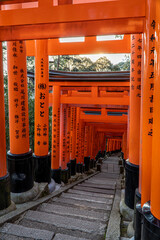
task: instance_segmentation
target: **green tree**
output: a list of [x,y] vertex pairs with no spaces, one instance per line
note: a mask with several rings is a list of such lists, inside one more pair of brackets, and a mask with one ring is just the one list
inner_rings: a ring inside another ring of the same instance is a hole
[[[119,63],[115,65],[114,64],[114,69],[118,68],[117,69],[119,68],[119,71],[129,71],[130,69],[130,56],[129,55],[125,55],[124,59],[122,59],[124,60]],[[115,69],[114,71],[116,71]]]

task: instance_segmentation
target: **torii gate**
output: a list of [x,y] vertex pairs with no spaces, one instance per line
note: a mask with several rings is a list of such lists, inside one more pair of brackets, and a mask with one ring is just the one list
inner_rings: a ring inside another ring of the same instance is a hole
[[[22,127],[18,129],[12,135],[17,119],[15,123],[15,111],[14,107],[19,106],[13,104],[14,100],[18,98],[18,103],[23,94],[24,101],[23,109],[20,110],[25,116],[22,136],[25,143],[22,149],[16,148],[18,145],[11,143],[11,148],[10,163],[13,163],[15,158],[21,158],[20,154],[25,154],[23,162],[27,163],[25,184],[19,187],[22,192],[32,188],[33,184],[33,177],[28,178],[29,174],[27,168],[31,165],[31,152],[29,151],[28,130],[28,116],[26,87],[25,46],[24,40],[45,39],[72,36],[92,36],[110,34],[134,34],[145,33],[145,40],[143,44],[143,50],[145,53],[144,64],[142,64],[142,69],[143,85],[142,90],[141,133],[141,141],[139,141],[139,131],[136,127],[139,129],[139,101],[135,101],[140,97],[140,93],[137,93],[140,84],[138,84],[141,75],[141,71],[137,66],[140,61],[136,61],[143,56],[137,52],[140,51],[138,40],[135,35],[132,36],[131,67],[131,93],[130,114],[130,141],[129,162],[127,161],[126,171],[134,173],[126,175],[127,179],[126,184],[131,183],[136,183],[133,190],[137,187],[139,159],[139,142],[141,147],[140,181],[139,190],[141,194],[141,207],[146,203],[150,200],[150,205],[146,204],[143,213],[144,218],[142,239],[156,239],[160,234],[159,224],[160,218],[160,197],[159,172],[160,168],[157,161],[160,149],[158,144],[159,132],[159,115],[160,110],[159,105],[159,62],[156,60],[159,59],[159,21],[160,4],[159,0],[138,0],[130,1],[126,0],[97,2],[92,3],[88,0],[88,4],[83,2],[79,5],[76,1],[58,0],[58,6],[53,5],[53,1],[49,0],[40,0],[35,3],[29,0],[2,1],[1,5],[0,24],[0,41],[16,41],[20,40],[20,42],[12,42],[8,44],[9,48],[9,65],[11,70],[13,66],[18,67],[18,71],[14,88],[12,86],[13,73],[9,72],[10,94],[10,119],[13,124],[10,131],[13,138],[14,142],[19,141],[19,130],[22,134]],[[8,207],[10,203],[9,196],[7,189],[8,178],[6,166],[5,141],[5,132],[3,127],[1,136],[4,141],[1,141],[1,168],[2,186],[7,194],[2,201],[2,209]],[[21,91],[14,99],[14,89],[17,89],[17,83],[23,85],[23,93]],[[125,201],[131,208],[133,204],[133,194],[128,198],[127,194]],[[0,115],[1,126],[4,126],[4,104]],[[42,40],[39,46],[38,40],[36,50],[42,49],[43,45],[48,46]],[[1,102],[4,103],[3,84],[1,80]],[[6,8],[12,8],[12,10],[4,10],[7,4],[13,5]],[[13,64],[17,55],[18,57],[17,65]],[[46,47],[45,50],[41,55],[41,59],[43,54],[45,59]],[[1,69],[1,79],[3,79],[3,73]],[[0,65],[2,70],[2,56]],[[138,110],[136,114],[134,104]],[[130,186],[126,185],[126,192]],[[11,3],[19,3],[15,6]],[[23,78],[19,78],[20,72]],[[151,231],[154,226],[155,232]],[[17,191],[16,187],[12,190]],[[42,65],[45,66],[45,60]],[[153,56],[156,52],[156,57]],[[16,49],[18,56],[15,52]]]

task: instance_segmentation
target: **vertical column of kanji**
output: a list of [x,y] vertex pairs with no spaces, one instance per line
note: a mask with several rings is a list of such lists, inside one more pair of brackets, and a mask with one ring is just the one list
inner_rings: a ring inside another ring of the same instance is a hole
[[154,94],[154,114],[153,112],[154,120],[153,129],[154,133],[153,138],[153,142],[152,149],[153,147],[152,156],[152,173],[151,180],[152,178],[151,185],[151,210],[154,216],[160,220],[160,208],[159,210],[160,202],[160,187],[159,183],[160,175],[159,176],[160,170],[158,162],[158,159],[160,151],[159,145],[158,143],[160,134],[159,122],[160,124],[160,93],[159,95],[160,87],[160,80],[159,82],[160,76],[160,61],[159,63],[160,55],[160,11],[160,2],[156,1],[156,17],[155,21],[153,18],[152,24],[152,28],[155,24],[156,34],[156,43],[155,48],[156,52],[155,59],[155,73]]
[[75,150],[76,131],[75,132],[76,128],[76,107],[71,107],[71,114],[70,129],[70,154],[71,170],[71,174],[73,177],[76,173],[76,165]]
[[66,110],[67,110],[65,105],[63,104],[61,104],[60,113],[60,165],[62,170],[66,169]]
[[66,141],[67,149],[67,157],[66,155],[67,159],[67,164],[70,160],[70,131],[71,117],[71,107],[69,106],[67,106],[67,143]]
[[80,133],[79,135],[80,129],[79,130],[80,124],[80,107],[77,107],[76,116],[76,143],[75,156],[77,160],[77,164],[78,163],[80,158],[78,157],[80,157],[79,154],[79,143]]
[[[125,193],[125,202],[127,206],[133,209],[134,207],[134,202],[135,190],[138,186],[139,178],[139,163],[140,147],[139,149],[140,143],[140,117],[141,95],[141,69],[142,47],[142,35],[140,34],[135,34],[131,36],[131,64],[130,87],[130,112],[129,135],[129,158],[126,162],[125,166],[126,170]],[[135,111],[136,108],[136,113]]]
[[78,162],[82,163],[82,121],[80,118],[79,125],[79,143],[78,156]]
[[51,173],[52,177],[57,183],[61,183],[61,171],[59,157],[59,153],[60,149],[59,145],[60,137],[60,87],[58,86],[53,86],[53,91],[52,95],[53,97],[52,114],[52,149],[51,166]]
[[9,112],[10,150],[7,155],[8,159],[8,167],[10,175],[11,181],[11,189],[12,195],[15,202],[18,199],[14,199],[17,195],[17,193],[21,193],[31,190],[34,184],[33,165],[32,151],[29,148],[29,130],[28,107],[28,98],[27,79],[26,56],[26,46],[24,41],[16,41],[12,42],[8,42],[7,47],[8,73],[8,79],[9,101]]
[[74,115],[73,120],[73,147],[72,145],[73,151],[73,155],[75,156],[73,156],[76,160],[77,163],[76,154],[76,123],[77,111],[77,107],[74,107],[73,110],[73,117]]
[[142,84],[142,152],[141,175],[141,205],[143,206],[146,202],[150,200],[151,188],[151,174],[152,154],[152,147],[153,125],[153,112],[154,90],[154,76],[155,78],[154,69],[154,65],[155,43],[155,0],[147,0],[146,13],[146,23],[144,37],[144,74]]
[[91,129],[91,145],[90,154],[90,158],[93,159],[94,157],[93,151],[94,145],[94,127],[92,124]]
[[51,179],[51,156],[49,152],[48,154],[49,144],[49,80],[48,57],[48,40],[36,40],[35,43],[35,132],[34,149],[34,153],[33,157],[35,162],[35,181],[38,182],[46,182],[50,183]]
[[[148,158],[144,159],[148,162],[142,164],[142,191],[143,202],[150,199],[150,205],[149,202],[144,204],[143,209],[144,221],[143,226],[142,239],[153,240],[160,237],[160,211],[159,207],[160,201],[160,186],[159,182],[160,176],[160,172],[159,155],[160,151],[159,144],[159,138],[160,128],[159,129],[160,112],[160,64],[159,60],[160,56],[160,1],[148,1],[148,9],[149,7],[148,15],[150,12],[150,20],[147,25],[149,33],[148,48],[148,77],[148,94],[147,96],[149,99],[148,109],[146,108],[146,112],[148,110],[148,122],[145,123],[149,125],[147,129],[146,136],[152,139],[152,152],[146,148],[146,156],[148,152]],[[151,188],[150,186],[148,180],[151,180]],[[153,87],[154,89],[154,99],[153,96]],[[147,195],[143,197],[144,192]],[[150,102],[151,99],[155,101]],[[147,31],[146,33],[146,39],[147,37]],[[150,120],[152,123],[149,124]],[[142,162],[144,160],[142,157]],[[145,189],[148,187],[150,189]],[[143,181],[147,181],[146,183]],[[146,174],[146,176],[143,175]]]
[[67,149],[66,146],[66,139],[67,127],[66,122],[67,118],[66,114],[67,112],[66,105],[62,104],[61,103],[60,116],[60,157],[61,173],[61,178],[62,182],[67,183],[68,183],[68,168],[65,167],[67,167],[66,154]]
[[74,124],[74,107],[71,107],[71,116],[70,121],[71,119],[70,124],[70,158],[71,160],[75,158],[75,156],[73,148],[74,141],[73,138]]
[[88,128],[88,140],[87,147],[88,145],[87,151],[88,151],[87,155],[90,156],[91,152],[91,125],[89,125]]
[[96,133],[96,128],[94,128],[94,146],[93,150],[94,158],[96,157],[97,151],[97,144],[96,140],[97,142]]
[[88,140],[89,130],[89,126],[85,126],[85,134],[84,147],[84,157],[87,157],[88,155]]
[[85,140],[84,145],[85,143],[84,148],[84,157],[85,171],[88,171],[90,168],[90,163],[89,148],[89,126],[85,126]]
[[81,125],[81,162],[85,163],[84,162],[84,152],[85,138],[85,124],[82,120]]
[[11,203],[10,194],[10,187],[9,174],[7,173],[6,154],[6,144],[5,125],[5,114],[4,95],[4,90],[3,71],[3,57],[2,48],[2,44],[0,41],[0,104],[1,102],[0,109],[0,134],[1,138],[0,145],[0,187],[1,191],[0,198],[0,211],[9,207]]
[[71,176],[71,169],[70,154],[70,132],[71,116],[71,108],[72,107],[68,106],[66,108],[66,165],[68,169],[68,180]]

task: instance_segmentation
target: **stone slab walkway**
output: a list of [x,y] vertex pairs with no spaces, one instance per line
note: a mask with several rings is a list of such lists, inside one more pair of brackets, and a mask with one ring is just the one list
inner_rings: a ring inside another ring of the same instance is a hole
[[[117,216],[114,211],[118,211],[117,209],[118,198],[117,191],[117,182],[121,181],[119,158],[116,156],[112,156],[104,160],[102,167],[102,172],[79,184],[70,189],[66,192],[64,192],[58,197],[54,197],[43,203],[33,210],[28,210],[23,214],[14,222],[6,222],[0,229],[0,239],[3,240],[46,240],[97,240],[112,239],[116,240],[116,238],[110,238],[113,232],[116,232],[119,226],[115,226],[113,227],[110,220],[114,221]],[[117,221],[119,224],[119,217]]]

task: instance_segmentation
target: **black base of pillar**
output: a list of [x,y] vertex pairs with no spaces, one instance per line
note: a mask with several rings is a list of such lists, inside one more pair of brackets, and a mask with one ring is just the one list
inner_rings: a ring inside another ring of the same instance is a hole
[[94,160],[93,164],[93,168],[96,168],[96,160]]
[[69,162],[68,164],[67,162],[68,174],[68,179],[72,178],[71,177],[71,162]]
[[77,173],[82,173],[83,171],[83,164],[82,163],[78,163],[76,166],[77,169]]
[[101,156],[98,160],[98,163],[102,164],[103,160],[103,158]]
[[0,210],[3,210],[7,208],[11,205],[10,190],[10,178],[8,172],[6,176],[5,174],[5,176],[0,178]]
[[83,164],[83,170],[82,170],[84,174],[85,172],[85,164]]
[[[136,224],[135,226],[136,220],[136,214],[137,213],[136,206],[137,202],[138,204],[141,203],[141,195],[138,190],[138,187],[135,191],[135,195],[134,206],[134,229],[136,229]],[[139,223],[140,225],[140,222]]]
[[160,220],[159,220],[153,216],[150,210],[150,205],[147,201],[147,203],[145,203],[142,209],[143,217],[143,223],[142,234],[142,238],[140,239],[145,240],[159,240],[160,238]]
[[135,240],[141,240],[141,232],[143,221],[142,210],[141,206],[141,202],[139,202],[136,204],[135,211],[134,224],[135,236]]
[[89,171],[90,169],[90,157],[84,157],[85,171]]
[[100,171],[101,173],[101,164],[99,162],[97,165],[97,171]]
[[125,203],[129,208],[134,209],[134,205],[135,191],[138,186],[139,180],[139,166],[131,163],[127,160],[126,159],[125,168],[126,172],[125,181]]
[[119,165],[123,165],[123,160],[119,160],[118,164],[119,162]]
[[126,161],[127,160],[123,159],[123,166],[125,169],[125,165]]
[[66,184],[68,183],[68,168],[61,170],[61,181]]
[[94,165],[94,159],[91,159],[90,162],[90,169],[93,169]]
[[37,156],[34,154],[33,153],[33,158],[35,166],[35,181],[39,183],[43,182],[47,182],[50,183],[51,181],[51,155],[49,152],[47,156]]
[[61,184],[61,168],[57,169],[51,169],[51,176],[56,183]]
[[121,158],[124,159],[124,154],[121,150]]
[[77,175],[76,174],[76,159],[72,159],[74,160],[70,160],[71,164],[71,176]]
[[104,158],[106,154],[106,151],[102,151],[102,157]]
[[96,156],[95,159],[98,160],[101,156],[102,158],[102,154],[101,151],[99,151]]
[[11,192],[14,193],[20,193],[25,192],[31,189],[33,189],[32,188],[34,184],[34,164],[32,156],[32,151],[27,152],[29,153],[21,154],[11,154],[9,151],[7,154],[8,165],[8,169],[10,176],[10,180]]
[[135,204],[136,204],[141,201],[141,195],[138,189],[138,187],[135,191]]

